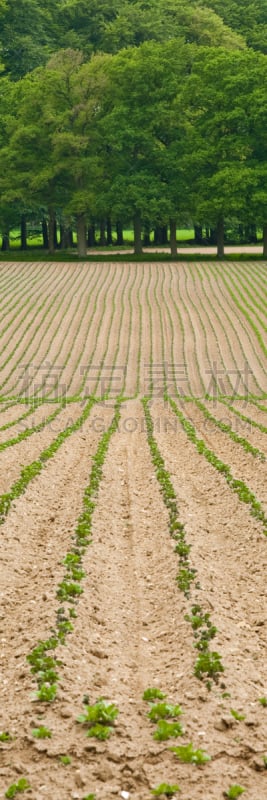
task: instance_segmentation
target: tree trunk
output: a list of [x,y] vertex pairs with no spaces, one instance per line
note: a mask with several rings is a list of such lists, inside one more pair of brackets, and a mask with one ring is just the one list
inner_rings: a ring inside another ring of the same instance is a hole
[[176,220],[171,218],[170,223],[170,245],[171,255],[175,257],[176,255],[177,257],[177,250],[176,229]]
[[21,250],[25,251],[27,248],[27,225],[26,218],[25,214],[22,214],[21,217]]
[[57,249],[58,245],[57,234],[57,221],[55,216],[54,223],[54,249]]
[[198,244],[202,244],[203,242],[203,237],[202,226],[200,225],[194,225],[194,235],[195,243]]
[[119,221],[117,221],[116,225],[117,245],[119,246],[123,246],[124,242],[123,235],[123,227],[121,222]]
[[88,232],[87,239],[88,247],[94,247],[96,246],[95,229],[95,225],[93,222],[88,228]]
[[105,246],[106,244],[106,229],[105,222],[106,221],[102,220],[100,222],[100,237],[99,242],[100,246]]
[[48,227],[48,244],[49,254],[53,254],[54,252],[54,237],[55,219],[55,215],[54,210],[50,208],[48,214],[49,212]]
[[77,238],[78,256],[84,258],[87,254],[87,249],[86,226],[86,220],[85,215],[80,215],[77,219]]
[[67,246],[68,248],[72,248],[74,247],[73,232],[71,227],[70,225],[67,229]]
[[9,250],[10,243],[9,238],[9,233],[6,233],[2,234],[2,252],[5,252]]
[[107,245],[111,245],[113,244],[112,233],[112,226],[110,217],[108,217],[107,220]]
[[266,223],[263,227],[263,256],[266,257],[267,257],[267,225]]
[[143,238],[143,244],[145,247],[149,247],[150,243],[150,228],[149,223],[146,222],[145,225],[144,233]]
[[154,244],[157,245],[165,245],[165,247],[168,243],[168,230],[167,225],[163,225],[165,226],[156,226],[154,233]]
[[48,227],[46,219],[43,219],[42,222],[42,227],[43,245],[44,249],[48,249],[49,245],[48,232]]
[[133,222],[134,226],[134,252],[137,256],[142,254],[142,229],[141,218],[139,214],[137,213],[134,218]]
[[70,247],[69,234],[69,229],[64,225],[66,224],[61,223],[59,228],[60,232],[60,237],[59,248],[65,250],[69,247]]
[[223,258],[224,256],[224,220],[223,216],[220,216],[217,226],[217,257],[219,258]]

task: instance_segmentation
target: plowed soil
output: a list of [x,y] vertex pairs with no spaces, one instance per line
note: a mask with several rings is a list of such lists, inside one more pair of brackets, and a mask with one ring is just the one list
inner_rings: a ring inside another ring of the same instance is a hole
[[[267,621],[266,610],[267,460],[266,306],[265,264],[257,262],[223,264],[104,264],[0,264],[0,344],[2,364],[0,381],[0,793],[2,798],[23,776],[30,785],[20,795],[38,800],[110,800],[149,800],[158,784],[179,785],[174,796],[186,800],[222,800],[233,786],[243,787],[245,800],[267,800]],[[72,603],[57,598],[58,587],[66,577],[65,556],[75,552],[75,533],[88,493],[91,472],[99,462],[99,450],[114,416],[119,398],[122,414],[109,442],[94,500],[90,543],[82,554],[81,596]],[[172,486],[194,576],[190,591],[181,591],[177,581],[180,565],[161,483],[167,480],[162,466],[153,466],[142,401],[148,395],[154,437]],[[54,701],[41,703],[27,655],[57,631],[59,615],[71,620],[74,629],[48,653],[58,659],[58,683]],[[212,679],[196,677],[197,641],[190,619],[197,605],[216,629],[208,648],[219,655],[224,670]],[[154,738],[157,725],[148,718],[150,706],[142,695],[150,686],[164,691],[167,703],[181,706],[181,736],[160,741]],[[107,741],[87,736],[87,728],[76,720],[81,713],[100,698],[115,704],[120,711]],[[211,757],[205,764],[183,763],[170,748],[189,744]],[[50,738],[35,738],[32,731],[44,725],[50,731]],[[221,465],[227,465],[243,496],[228,481]],[[95,401],[87,418],[83,418],[87,400],[94,395]],[[175,414],[170,401],[175,400],[185,424]],[[244,486],[255,500],[248,501]]]

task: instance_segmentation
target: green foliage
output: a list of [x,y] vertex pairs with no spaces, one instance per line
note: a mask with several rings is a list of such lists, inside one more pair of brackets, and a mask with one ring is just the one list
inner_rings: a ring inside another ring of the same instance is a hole
[[243,721],[245,719],[245,715],[241,714],[235,710],[231,708],[230,711],[231,715],[233,716],[236,721]]
[[45,684],[41,684],[41,685],[37,692],[36,693],[36,699],[42,702],[53,702],[56,696],[57,690],[57,685],[55,684],[49,685]]
[[210,652],[206,650],[200,654],[196,662],[194,669],[194,673],[196,677],[202,680],[206,677],[213,679],[217,684],[218,680],[219,674],[225,671],[221,662],[221,656],[215,651]]
[[78,722],[86,725],[88,729],[87,736],[91,737],[95,737],[100,740],[104,740],[108,739],[113,731],[114,724],[119,712],[118,708],[113,704],[108,703],[104,698],[99,698],[95,704],[91,705],[84,703],[84,713],[80,715],[77,719]]
[[197,749],[195,750],[192,743],[187,744],[189,745],[174,746],[169,749],[174,752],[178,759],[184,763],[190,763],[198,765],[201,765],[211,760],[211,757],[201,749]]
[[171,785],[167,783],[162,783],[150,791],[155,796],[160,796],[164,795],[167,797],[171,797],[175,795],[176,793],[180,791],[180,787],[177,785]]
[[22,777],[15,783],[14,783],[6,790],[5,795],[6,798],[13,798],[19,793],[23,792],[31,787],[28,781],[28,780],[23,777]]
[[246,791],[245,788],[235,784],[230,787],[228,791],[224,792],[224,796],[226,797],[230,800],[234,800],[239,797],[242,793]]
[[145,690],[143,694],[143,700],[148,701],[152,701],[156,699],[158,699],[163,700],[166,696],[166,694],[162,692],[162,691],[155,687],[154,689],[153,687]]
[[106,740],[106,739],[110,738],[111,735],[113,731],[111,727],[107,725],[96,723],[87,731],[87,736],[90,738],[96,738],[102,741]]
[[264,695],[264,697],[259,698],[259,702],[263,707],[267,707],[267,699]]
[[34,738],[41,739],[50,738],[52,737],[52,733],[51,732],[48,728],[44,726],[40,726],[40,727],[32,729],[32,734]]
[[8,732],[1,732],[0,735],[0,742],[7,742],[12,741],[12,737],[10,733]]
[[183,734],[183,728],[179,722],[174,722],[170,723],[165,721],[165,719],[160,719],[157,724],[157,728],[154,734],[154,739],[158,741],[164,741],[170,738],[176,738]]
[[182,708],[178,705],[174,706],[164,702],[152,705],[147,715],[151,721],[156,722],[163,719],[170,718],[174,718],[179,717],[182,713]]
[[96,796],[94,793],[91,793],[87,795],[82,798],[82,800],[95,800]]
[[62,763],[65,766],[70,765],[72,760],[70,756],[66,755],[61,755],[59,759],[61,764]]

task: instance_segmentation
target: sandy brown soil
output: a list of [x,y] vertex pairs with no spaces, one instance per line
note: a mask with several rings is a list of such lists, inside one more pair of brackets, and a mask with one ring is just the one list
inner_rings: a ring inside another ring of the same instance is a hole
[[[78,419],[83,409],[82,395],[98,392],[98,401],[83,427],[70,436],[11,506],[0,532],[0,731],[9,731],[13,740],[0,743],[0,795],[4,798],[7,787],[25,775],[32,789],[24,795],[37,800],[82,800],[91,792],[99,799],[150,800],[152,788],[163,782],[180,785],[180,800],[220,800],[233,783],[245,787],[245,800],[267,800],[266,742],[267,710],[258,700],[267,696],[266,538],[262,526],[216,470],[196,450],[167,404],[163,404],[164,371],[170,396],[188,394],[199,397],[216,419],[230,422],[232,429],[267,455],[266,433],[242,420],[216,398],[223,382],[234,408],[267,428],[266,374],[263,348],[254,330],[225,287],[221,268],[208,264],[106,264],[41,266],[22,270],[21,293],[18,266],[0,264],[0,279],[6,292],[17,291],[18,314],[36,277],[45,309],[56,300],[39,328],[33,310],[21,328],[18,344],[13,340],[3,352],[6,359],[14,351],[2,373],[7,379],[2,397],[16,401],[9,409],[1,406],[0,425],[18,422],[0,433],[0,442],[6,442],[27,428],[44,421],[59,406],[44,399],[53,395],[51,376],[70,399],[81,390],[81,399],[70,402],[43,430],[0,452],[0,493],[8,492],[24,466],[34,461],[65,427]],[[82,560],[85,573],[73,631],[57,650],[60,677],[57,697],[52,704],[42,704],[35,699],[36,682],[25,657],[39,641],[48,638],[55,625],[58,607],[57,588],[65,573],[63,558],[69,552],[97,446],[114,413],[114,399],[122,390],[125,398],[118,430],[110,440],[92,522],[92,542]],[[168,515],[151,460],[140,399],[153,382],[152,414],[155,437],[172,482],[190,550],[190,564],[197,572],[198,585],[187,599],[177,586],[178,559],[168,527]],[[248,453],[204,416],[192,400],[180,406],[208,446],[231,467],[234,477],[244,480],[267,510],[266,463]],[[220,653],[225,671],[210,690],[193,675],[197,653],[192,628],[185,616],[198,602],[218,629],[211,647]],[[149,720],[142,692],[151,685],[163,689],[171,703],[182,705],[183,737],[157,743],[153,737],[155,727]],[[105,742],[86,737],[85,729],[77,721],[86,695],[92,704],[101,696],[116,704],[120,712],[111,738]],[[46,386],[42,405],[20,422],[28,406],[18,402],[17,392],[21,387],[18,370],[21,353],[28,363],[48,364],[41,374]],[[264,273],[258,264],[253,269],[243,263],[239,278],[248,281],[247,303],[264,301]],[[168,746],[190,743],[208,753],[212,760],[202,767],[180,763]],[[246,389],[239,379],[246,359],[249,365],[249,387],[259,402],[240,400]],[[31,731],[43,723],[51,729],[52,739],[35,740]],[[213,375],[214,402],[205,400],[204,393]],[[239,266],[234,264],[234,280],[238,282]],[[109,383],[111,399],[102,400]],[[64,755],[71,757],[67,766],[59,760]],[[230,709],[245,718],[236,721]]]

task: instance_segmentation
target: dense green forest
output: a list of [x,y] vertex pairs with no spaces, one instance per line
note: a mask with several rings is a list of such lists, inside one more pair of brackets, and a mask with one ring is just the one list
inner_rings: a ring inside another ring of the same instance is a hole
[[73,246],[73,235],[77,233],[79,255],[84,256],[88,245],[95,243],[95,229],[100,230],[100,242],[110,244],[115,230],[117,244],[123,244],[123,229],[133,225],[136,254],[140,252],[154,230],[155,242],[165,243],[168,230],[172,255],[176,253],[176,227],[194,227],[196,241],[217,242],[218,255],[223,256],[225,232],[231,230],[238,241],[255,241],[258,230],[262,231],[264,254],[267,255],[267,190],[266,149],[267,109],[267,0],[209,0],[208,5],[196,0],[27,0],[0,0],[1,75],[0,80],[0,229],[3,250],[10,248],[10,230],[19,228],[22,250],[27,248],[27,230],[41,226],[44,247],[52,253],[56,245],[64,249]]

